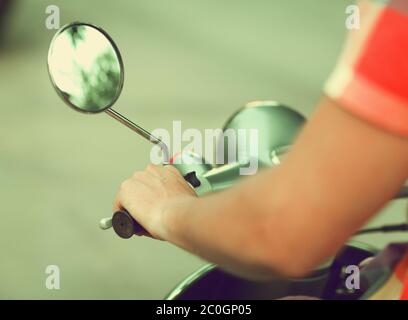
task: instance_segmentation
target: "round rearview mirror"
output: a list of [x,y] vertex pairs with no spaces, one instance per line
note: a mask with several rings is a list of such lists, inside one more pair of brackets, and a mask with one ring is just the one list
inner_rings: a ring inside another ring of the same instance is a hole
[[54,87],[61,98],[71,107],[78,111],[89,113],[98,113],[104,111],[112,106],[118,98],[122,90],[124,78],[124,72],[123,63],[118,48],[106,32],[98,27],[88,24],[75,22],[65,26],[58,31],[51,42],[48,55],[48,70]]

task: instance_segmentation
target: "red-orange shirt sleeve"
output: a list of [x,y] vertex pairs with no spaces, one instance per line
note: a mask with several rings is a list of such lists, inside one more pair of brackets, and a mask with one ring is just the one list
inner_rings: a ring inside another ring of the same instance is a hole
[[361,18],[360,29],[351,30],[342,54],[336,67],[325,86],[325,94],[334,100],[342,107],[357,116],[381,128],[396,134],[408,137],[408,0],[395,0],[385,1],[363,0],[358,3]]

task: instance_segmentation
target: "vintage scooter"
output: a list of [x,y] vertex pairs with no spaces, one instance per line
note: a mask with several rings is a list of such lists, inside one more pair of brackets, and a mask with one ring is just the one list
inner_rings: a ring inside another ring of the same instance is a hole
[[[50,45],[48,57],[48,69],[52,84],[63,101],[76,111],[91,114],[104,112],[160,148],[162,153],[164,165],[174,165],[199,196],[211,192],[216,192],[232,186],[241,176],[240,169],[248,166],[248,161],[242,160],[222,165],[210,165],[199,155],[189,152],[180,155],[182,161],[171,163],[169,149],[165,143],[143,128],[112,109],[121,92],[124,81],[124,66],[119,50],[110,36],[102,29],[91,24],[75,22],[62,27],[55,35]],[[319,267],[310,275],[301,279],[280,279],[269,282],[255,282],[242,279],[224,272],[215,265],[208,265],[198,271],[181,283],[168,295],[166,299],[275,299],[290,295],[310,295],[326,299],[355,299],[363,296],[364,292],[349,291],[344,285],[344,266],[357,265],[364,260],[375,255],[377,250],[368,245],[350,241],[335,257]],[[306,119],[302,115],[292,109],[273,101],[256,101],[248,104],[231,116],[224,126],[223,130],[253,129],[257,127],[259,134],[259,147],[258,162],[260,168],[276,166],[280,164]],[[100,227],[105,230],[112,227],[118,236],[127,239],[145,229],[125,211],[118,211],[110,218],[105,218],[100,221]],[[228,141],[223,141],[224,152],[228,153]],[[394,226],[395,231],[406,229],[405,225]],[[239,145],[240,141],[236,140],[235,150],[244,150]],[[408,196],[405,188],[398,197]],[[393,231],[375,229],[366,231]]]

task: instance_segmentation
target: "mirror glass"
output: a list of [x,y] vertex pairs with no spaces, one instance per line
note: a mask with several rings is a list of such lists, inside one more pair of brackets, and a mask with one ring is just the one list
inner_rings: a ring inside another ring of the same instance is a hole
[[78,23],[73,23],[60,29],[54,37],[49,48],[48,61],[48,68],[51,79],[54,86],[61,98],[70,106],[79,111],[90,113],[94,113],[101,112],[112,106],[119,96],[123,85],[123,64],[119,51],[111,38],[102,29],[88,24]]

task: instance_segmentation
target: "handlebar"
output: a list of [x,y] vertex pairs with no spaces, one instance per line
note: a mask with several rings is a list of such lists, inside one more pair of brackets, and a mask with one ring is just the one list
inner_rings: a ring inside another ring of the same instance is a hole
[[[144,227],[140,224],[125,210],[121,210],[114,213],[112,218],[105,218],[100,221],[100,228],[104,230],[108,229],[112,227],[118,236],[124,239],[128,239],[135,235],[147,232]],[[197,188],[201,184],[197,177],[195,171],[188,173],[183,177],[193,188]]]

